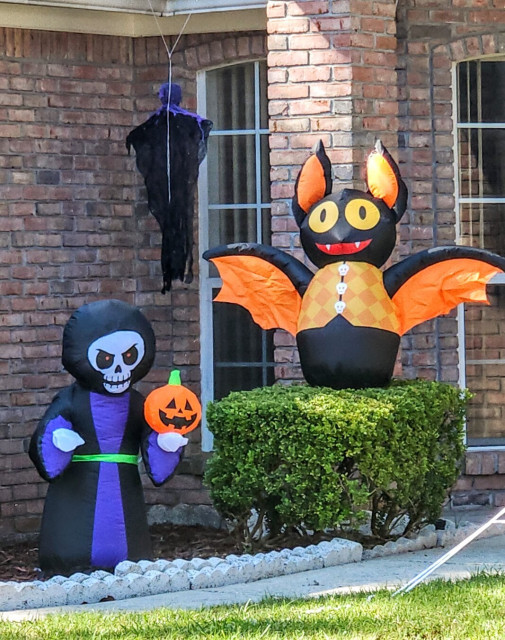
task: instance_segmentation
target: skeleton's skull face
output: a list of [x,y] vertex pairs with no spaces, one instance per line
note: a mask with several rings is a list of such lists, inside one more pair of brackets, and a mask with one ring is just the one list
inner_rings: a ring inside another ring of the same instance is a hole
[[95,370],[102,374],[103,387],[108,393],[117,394],[125,392],[130,386],[132,382],[132,372],[143,359],[145,352],[145,345],[142,336],[134,331],[116,331],[116,332],[103,336],[91,343],[87,353],[88,361]]
[[151,325],[139,309],[119,300],[99,300],[82,306],[73,313],[65,326],[62,344],[62,364],[83,388],[101,394],[117,396],[130,391],[133,385],[144,377],[151,368],[155,353],[155,337]]

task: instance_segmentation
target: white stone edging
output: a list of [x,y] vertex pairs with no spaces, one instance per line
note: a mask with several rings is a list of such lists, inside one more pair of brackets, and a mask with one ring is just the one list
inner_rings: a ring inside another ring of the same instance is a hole
[[[313,545],[250,555],[229,555],[224,558],[203,558],[130,562],[125,560],[117,565],[113,574],[105,571],[95,571],[90,574],[76,573],[67,578],[59,575],[44,581],[36,581],[20,583],[14,581],[0,582],[0,611],[96,603],[106,598],[112,598],[116,600],[194,589],[212,588],[248,582],[385,556],[436,547],[453,546],[471,534],[479,526],[467,523],[459,528],[453,526],[442,531],[436,531],[434,525],[428,525],[414,538],[400,538],[364,551],[360,543],[338,538]],[[488,537],[500,533],[498,527],[492,526],[481,535]]]

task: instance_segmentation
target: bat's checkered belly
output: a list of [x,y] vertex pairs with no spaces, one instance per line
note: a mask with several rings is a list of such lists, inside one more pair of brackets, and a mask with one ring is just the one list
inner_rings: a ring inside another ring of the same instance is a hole
[[297,342],[303,374],[309,384],[319,386],[330,386],[334,388],[360,388],[388,385],[392,375],[400,341],[398,320],[395,307],[384,288],[382,280],[382,272],[369,264],[352,262],[341,262],[329,265],[316,273],[303,298],[298,324]]
[[298,331],[322,327],[339,315],[355,327],[369,327],[399,333],[399,324],[396,308],[384,288],[382,272],[371,264],[357,262],[339,262],[328,265],[316,273],[303,297],[301,310],[298,320]]

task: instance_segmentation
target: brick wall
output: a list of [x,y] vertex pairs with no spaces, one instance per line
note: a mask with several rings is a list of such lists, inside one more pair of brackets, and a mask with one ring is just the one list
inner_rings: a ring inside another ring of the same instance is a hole
[[[366,156],[379,137],[396,156],[398,120],[395,0],[374,3],[355,0],[277,1],[267,3],[269,83],[273,214],[273,245],[290,252],[310,266],[300,246],[297,226],[291,215],[289,202],[298,172],[315,142],[322,139],[333,166],[334,189],[338,190],[349,186],[364,187],[363,168]],[[276,336],[278,373],[281,377],[296,379],[302,377],[293,338],[283,334]]]
[[[0,343],[0,538],[37,530],[46,489],[25,453],[32,431],[58,389],[71,382],[60,363],[62,329],[72,311],[82,304],[112,296],[140,306],[152,322],[157,338],[158,351],[154,369],[138,388],[145,393],[165,380],[172,365],[182,368],[183,378],[198,393],[199,387],[198,259],[192,285],[175,284],[170,295],[161,295],[160,234],[154,219],[147,212],[141,177],[135,167],[134,156],[128,157],[124,142],[128,132],[158,108],[157,90],[167,77],[166,51],[159,38],[137,39],[0,29]],[[264,56],[264,36],[240,33],[232,35],[183,37],[174,56],[174,79],[182,82],[185,96],[184,107],[195,109],[195,71],[224,63]],[[172,505],[180,503],[209,504],[209,498],[202,485],[203,458],[197,430],[177,475],[164,489],[154,489],[146,482],[146,501]]]
[[[334,189],[340,188],[352,181],[357,188],[363,187],[361,164],[376,137],[380,137],[397,158],[409,189],[409,208],[399,228],[399,238],[394,260],[436,245],[455,243],[454,163],[452,68],[455,62],[481,55],[495,55],[504,52],[505,11],[498,0],[448,0],[442,8],[437,0],[362,1],[354,0],[321,1],[308,0],[290,1],[272,0],[267,5],[272,156],[274,244],[303,257],[299,244],[296,226],[289,216],[289,203],[297,173],[313,142],[320,138],[331,147],[330,156],[334,165]],[[404,376],[458,382],[458,346],[456,313],[413,328],[402,341],[402,372]],[[490,502],[501,500],[494,490],[505,485],[497,453],[490,454],[496,463],[491,472],[483,453],[470,453],[472,462],[454,492],[455,502],[464,503],[483,490]],[[288,341],[283,335],[282,370],[285,375],[299,376],[295,351],[288,352]],[[504,400],[501,384],[494,396],[493,412]],[[479,384],[476,376],[469,383]]]
[[111,296],[135,303],[137,237],[133,206],[137,193],[137,180],[124,150],[124,136],[131,126],[133,109],[131,90],[133,74],[130,46],[128,40],[79,36],[70,38],[67,34],[39,33],[2,29],[0,33],[0,123],[0,164],[1,168],[0,239],[1,340],[0,459],[0,534],[5,535],[34,529],[47,486],[40,481],[26,454],[27,443],[37,421],[57,390],[71,380],[62,371],[59,352],[62,329],[72,310],[87,301]]
[[[406,165],[410,181],[409,185],[411,193],[410,225],[407,229],[406,248],[413,251],[427,246],[454,243],[456,227],[455,209],[453,113],[454,107],[452,72],[454,63],[474,57],[495,56],[504,51],[505,11],[492,0],[454,0],[443,10],[431,3],[400,2],[399,19],[399,58],[405,85],[401,130],[404,136]],[[457,325],[454,312],[450,317],[429,323],[411,336],[408,350],[404,349],[404,371],[412,375],[416,372],[419,359],[425,372],[450,382],[458,381]],[[474,451],[467,453],[463,474],[451,493],[454,506],[472,504],[492,504],[500,507],[504,504],[505,474],[501,452],[489,450],[484,452]],[[495,379],[483,379],[478,367],[467,367],[467,385],[475,395],[470,406],[469,418],[483,420],[485,425],[494,419],[500,420],[505,397],[500,379],[501,367]],[[467,358],[475,357],[483,343],[490,349],[492,345],[499,346],[504,340],[500,330],[501,309],[478,306],[467,310],[467,329],[473,321],[475,334],[466,338]],[[425,341],[423,350],[418,350],[419,340]]]
[[489,450],[490,451],[473,451],[467,452],[464,466],[463,473],[453,488],[450,497],[453,507],[466,507],[471,505],[505,507],[505,452]]

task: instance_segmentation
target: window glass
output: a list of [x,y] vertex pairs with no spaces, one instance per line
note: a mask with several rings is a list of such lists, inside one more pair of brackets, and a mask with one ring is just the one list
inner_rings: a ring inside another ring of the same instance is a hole
[[462,197],[478,198],[483,197],[505,197],[505,129],[488,128],[484,129],[474,128],[458,128],[458,140],[460,152],[460,193]]
[[272,331],[264,332],[252,321],[248,311],[238,305],[222,304],[215,303],[213,307],[214,345],[214,368],[215,399],[223,397],[233,390],[240,390],[249,389],[273,383],[273,350]]
[[215,399],[221,399],[233,391],[247,390],[273,384],[275,380],[272,366],[266,369],[267,375],[266,380],[263,374],[263,369],[258,366],[250,364],[244,367],[235,367],[217,366],[214,374],[215,384]]
[[[270,243],[270,195],[266,63],[262,61],[236,65],[207,72],[205,77],[207,116],[215,123],[209,141],[206,167],[207,175],[206,237],[208,247],[240,242]],[[273,331],[263,331],[253,321],[248,311],[238,305],[215,303],[209,309],[207,319],[212,321],[212,362],[202,362],[202,367],[212,367],[213,398],[221,398],[233,390],[245,390],[274,383]],[[220,287],[217,269],[209,264],[207,277],[203,286],[210,287],[211,293],[209,300],[215,297]]]
[[[266,63],[247,63],[220,68],[207,73],[207,117],[214,122],[214,131],[239,130],[255,129],[257,117],[256,110],[256,98],[260,97],[260,101],[264,106],[259,108],[266,109]],[[263,83],[259,91],[263,91],[263,96],[257,96],[256,89],[256,64],[263,70],[262,77]],[[268,127],[267,122],[263,122],[263,126]]]
[[[457,68],[458,114],[457,128],[460,237],[462,244],[492,251],[505,256],[505,60],[481,61],[476,60],[459,64]],[[505,285],[489,285],[488,292],[491,305],[465,305],[464,316],[465,338],[465,384],[473,394],[467,417],[467,437],[469,445],[505,445],[505,421],[502,416],[505,406]]]
[[217,246],[220,244],[227,244],[241,242],[256,242],[257,238],[257,213],[256,209],[246,208],[227,208],[225,209],[212,209],[209,213],[209,246]]
[[257,202],[256,149],[256,143],[254,134],[250,135],[215,135],[210,137],[208,147],[209,204],[226,204],[253,203]]
[[505,123],[505,65],[503,61],[482,61],[476,60],[458,64],[459,98],[459,123],[473,122],[478,123]]

